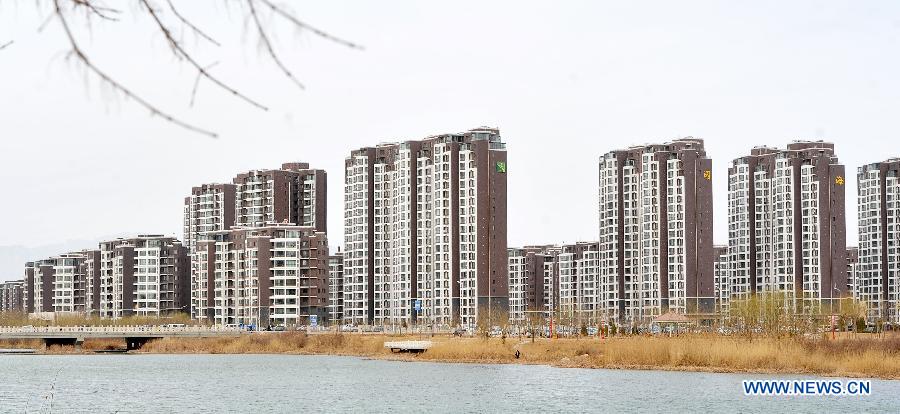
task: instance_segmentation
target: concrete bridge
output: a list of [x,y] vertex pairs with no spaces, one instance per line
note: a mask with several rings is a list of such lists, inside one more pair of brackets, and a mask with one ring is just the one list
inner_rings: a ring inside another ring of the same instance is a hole
[[106,338],[120,338],[125,341],[126,349],[131,350],[139,349],[150,340],[168,337],[235,337],[241,335],[242,331],[237,328],[191,326],[78,326],[73,327],[41,326],[39,327],[0,327],[0,340],[9,339],[42,339],[45,347],[52,345],[70,345],[80,348],[85,339]]

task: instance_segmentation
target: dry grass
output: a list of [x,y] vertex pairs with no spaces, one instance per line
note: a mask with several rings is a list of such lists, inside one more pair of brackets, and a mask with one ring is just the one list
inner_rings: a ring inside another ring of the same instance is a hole
[[370,356],[383,353],[382,342],[381,338],[362,337],[354,335],[328,334],[310,335],[300,332],[285,332],[283,333],[258,333],[232,338],[165,338],[149,342],[140,351],[151,353],[197,353],[230,354],[328,354]]
[[38,339],[5,339],[0,341],[0,349],[38,349],[42,347],[42,341]]
[[417,359],[454,362],[506,363],[514,361],[512,345],[516,342],[508,340],[504,343],[495,339],[471,338],[441,338],[432,341],[433,345],[429,350],[422,354],[416,356]]
[[759,339],[752,342],[742,338],[697,335],[671,338],[663,337],[630,337],[607,340],[601,345],[587,346],[577,343],[586,341],[572,340],[568,348],[576,351],[555,361],[567,346],[551,345],[534,346],[549,356],[547,363],[564,366],[610,368],[693,370],[728,372],[806,373],[833,376],[869,376],[883,378],[900,378],[900,338],[877,339],[873,338],[849,338],[834,340],[786,339]]
[[81,348],[85,351],[116,350],[125,349],[126,345],[124,339],[104,338],[99,338],[97,339],[86,339]]
[[[413,361],[542,364],[565,367],[681,370],[721,372],[802,373],[830,376],[869,377],[900,379],[900,336],[854,335],[836,339],[768,338],[753,339],[707,335],[687,335],[675,337],[615,337],[611,339],[566,339],[527,341],[475,338],[429,338],[370,335],[329,334],[307,335],[301,332],[265,333],[261,332],[232,338],[168,338],[151,341],[140,352],[190,354],[200,353],[221,354],[316,354],[345,355]],[[427,352],[420,354],[392,354],[382,346],[385,340],[430,339],[434,344]],[[86,340],[82,352],[124,348],[123,340]],[[40,341],[1,341],[0,347],[41,348]],[[76,352],[72,347],[53,347],[45,351],[49,353]],[[515,358],[515,350],[521,351],[520,358]]]
[[[435,341],[434,347],[425,353],[408,359],[455,362],[512,363],[546,364],[564,367],[681,370],[721,372],[800,373],[830,376],[869,377],[900,379],[900,336],[881,338],[860,335],[832,340],[828,339],[772,338],[749,340],[742,338],[707,335],[687,335],[676,337],[619,337],[604,340],[590,339],[565,339],[502,343],[499,339],[442,339]],[[521,352],[519,360],[514,357],[516,349]]]

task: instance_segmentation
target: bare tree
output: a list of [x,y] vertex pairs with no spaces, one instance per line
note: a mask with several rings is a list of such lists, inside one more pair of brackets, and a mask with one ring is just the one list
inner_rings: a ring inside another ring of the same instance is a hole
[[[50,4],[50,13],[41,28],[55,20],[62,27],[68,49],[67,57],[76,61],[90,74],[100,79],[102,83],[150,112],[151,116],[158,116],[174,124],[191,131],[212,137],[218,137],[217,133],[189,122],[149,101],[97,65],[82,46],[73,29],[78,25],[91,26],[93,20],[117,24],[124,13],[123,8],[109,6],[102,0],[38,0],[38,4]],[[132,13],[150,18],[156,31],[162,34],[176,59],[189,65],[198,73],[191,94],[191,105],[201,80],[205,80],[258,110],[267,111],[268,107],[228,84],[210,71],[217,63],[201,64],[180,40],[180,33],[190,32],[218,47],[222,44],[179,11],[173,0],[132,0],[137,6],[132,8]],[[242,0],[241,4],[245,20],[250,22],[259,39],[260,46],[286,78],[302,90],[304,86],[295,75],[283,62],[273,45],[270,30],[263,24],[262,13],[266,13],[299,29],[348,48],[362,50],[362,46],[330,34],[305,22],[284,6],[275,4],[272,0]],[[0,43],[0,51],[13,42]]]
[[852,332],[858,332],[861,324],[864,330],[865,324],[865,319],[867,312],[867,308],[866,303],[851,297],[845,297],[840,299],[840,304],[839,308],[840,314],[840,326],[843,330],[852,324]]
[[538,311],[530,311],[526,313],[526,318],[528,325],[528,332],[531,337],[531,342],[535,342],[535,338],[543,331],[543,328],[546,322],[543,316],[543,313]]

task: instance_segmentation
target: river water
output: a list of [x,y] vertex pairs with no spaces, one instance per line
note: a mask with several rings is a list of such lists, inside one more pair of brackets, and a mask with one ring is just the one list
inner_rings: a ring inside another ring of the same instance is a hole
[[0,412],[170,413],[181,412],[229,412],[262,413],[301,412],[548,412],[798,412],[900,412],[900,381],[873,381],[870,396],[812,397],[777,397],[745,396],[740,382],[746,379],[789,379],[810,377],[765,375],[552,368],[547,366],[454,364],[368,360],[352,357],[269,355],[10,355],[0,356]]

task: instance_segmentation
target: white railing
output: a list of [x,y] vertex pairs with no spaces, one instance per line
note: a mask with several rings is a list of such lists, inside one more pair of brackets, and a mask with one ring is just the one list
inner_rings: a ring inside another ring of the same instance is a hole
[[240,333],[241,329],[234,327],[218,327],[188,326],[178,327],[156,326],[136,326],[124,325],[122,326],[28,326],[22,327],[0,326],[0,334],[45,333],[135,333],[163,334],[192,333]]

